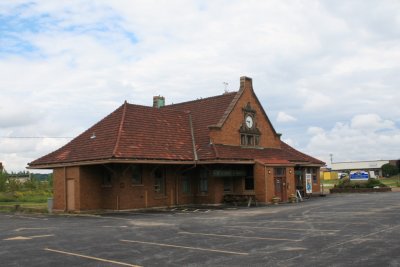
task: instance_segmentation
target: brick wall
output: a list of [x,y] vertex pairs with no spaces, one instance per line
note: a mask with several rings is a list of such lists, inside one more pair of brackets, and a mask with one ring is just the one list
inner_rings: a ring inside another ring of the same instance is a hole
[[64,168],[55,168],[53,171],[53,209],[56,211],[63,211],[65,208],[65,189],[64,172]]
[[223,126],[219,129],[212,128],[210,131],[210,137],[213,143],[217,144],[240,145],[240,135],[239,130],[244,121],[244,117],[245,115],[242,109],[250,102],[252,108],[256,111],[254,121],[255,124],[261,133],[259,146],[264,147],[280,148],[280,144],[279,137],[275,134],[273,129],[262,111],[262,107],[260,106],[252,89],[251,80],[246,80],[243,86],[245,87],[243,92],[232,111],[226,120]]
[[267,192],[266,175],[265,166],[261,164],[257,163],[254,166],[254,178],[255,190],[256,198],[258,202],[265,203],[267,202],[266,193]]
[[[99,209],[122,210],[155,207],[160,207],[190,204],[211,204],[222,203],[224,194],[224,178],[220,177],[208,177],[208,193],[199,193],[199,175],[200,167],[185,175],[191,180],[191,193],[184,195],[182,186],[183,176],[179,173],[183,169],[178,166],[165,166],[166,170],[165,185],[165,194],[156,193],[154,189],[154,170],[158,167],[155,165],[143,165],[142,185],[133,185],[131,180],[132,172],[127,165],[122,164],[119,166],[114,166],[114,173],[110,185],[102,185],[103,173],[106,169],[102,166],[93,166],[69,167],[65,168],[65,172],[67,180],[73,180],[75,188],[75,210],[95,210]],[[253,170],[256,197],[258,202],[265,203],[271,202],[272,197],[275,195],[274,172],[274,167],[264,165],[256,163]],[[53,173],[54,177],[54,209],[62,211],[65,209],[65,191],[64,168],[56,168]],[[284,189],[288,198],[291,194],[295,194],[295,176],[293,167],[286,167],[286,184]],[[237,194],[248,193],[244,191],[244,181],[242,177],[237,177],[233,179],[233,193]],[[313,185],[313,192],[319,192],[319,176],[318,183]]]
[[79,196],[81,200],[79,208],[81,210],[95,210],[101,208],[101,172],[100,167],[94,167],[84,166],[80,168],[79,187]]

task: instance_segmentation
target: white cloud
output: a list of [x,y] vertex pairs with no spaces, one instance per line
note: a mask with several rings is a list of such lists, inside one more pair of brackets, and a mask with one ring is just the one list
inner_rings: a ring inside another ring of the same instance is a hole
[[396,124],[392,121],[388,120],[383,120],[379,115],[375,114],[364,114],[360,115],[357,115],[352,118],[351,123],[351,127],[355,129],[359,129],[372,130],[372,131],[377,130],[381,130],[394,129],[395,125]]
[[323,135],[325,132],[323,128],[312,126],[313,127],[309,127],[307,131],[308,134],[315,135]]
[[[255,91],[270,118],[274,118],[285,138],[300,149],[305,148],[308,143],[322,155],[332,152],[338,157],[352,158],[351,150],[339,144],[339,140],[344,140],[346,145],[363,142],[379,142],[379,149],[391,150],[390,139],[395,140],[400,116],[400,94],[398,88],[400,81],[400,52],[399,23],[400,5],[395,1],[366,2],[362,1],[341,2],[317,1],[286,2],[277,0],[269,1],[96,1],[84,2],[76,0],[62,2],[18,0],[0,4],[0,21],[3,30],[0,39],[0,90],[1,94],[0,113],[0,136],[75,136],[121,105],[124,100],[138,104],[151,105],[153,95],[165,95],[168,104],[220,94],[225,90],[222,82],[228,82],[230,92],[238,89],[240,75],[252,76]],[[26,163],[54,149],[57,145],[34,139],[29,141],[7,140],[7,153],[0,151],[0,160],[19,171]],[[333,138],[338,146],[326,146]],[[349,121],[334,125],[337,121]]]
[[308,152],[318,156],[328,162],[329,154],[333,154],[334,160],[332,161],[365,160],[388,159],[396,159],[399,157],[400,137],[400,128],[396,127],[392,121],[381,119],[377,114],[367,114],[363,115],[355,115],[350,122],[342,123],[337,123],[329,131],[318,127],[309,127],[308,132],[311,136],[310,140],[306,148]]
[[288,138],[282,138],[282,141],[291,146],[297,146],[297,145],[292,139]]
[[277,118],[277,122],[290,122],[298,120],[294,117],[282,111],[281,111],[279,112],[278,113]]

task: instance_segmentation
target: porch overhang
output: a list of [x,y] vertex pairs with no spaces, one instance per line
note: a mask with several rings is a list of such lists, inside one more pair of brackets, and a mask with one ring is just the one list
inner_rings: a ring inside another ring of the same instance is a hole
[[124,164],[154,164],[177,165],[195,165],[218,164],[247,164],[249,165],[254,164],[254,160],[201,160],[197,161],[189,160],[177,160],[155,159],[104,159],[100,160],[91,160],[71,162],[49,163],[30,165],[26,169],[51,169],[63,167],[83,166],[96,165],[111,164],[115,163]]
[[292,167],[296,165],[294,163],[287,160],[281,159],[255,159],[255,162],[265,166],[279,166]]

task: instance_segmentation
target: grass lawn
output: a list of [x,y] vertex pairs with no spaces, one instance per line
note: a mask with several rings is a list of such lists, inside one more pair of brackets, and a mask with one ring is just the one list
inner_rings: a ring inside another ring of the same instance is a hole
[[28,202],[0,202],[0,211],[7,212],[21,211],[26,212],[41,212],[39,213],[47,212],[47,201],[46,203]]
[[381,178],[380,181],[387,185],[391,187],[400,187],[400,175],[395,175],[397,176],[392,176],[388,178]]
[[[380,181],[386,185],[390,187],[400,187],[400,176],[398,175],[394,176],[392,176],[388,178],[380,178]],[[322,180],[321,182],[324,186],[324,188],[330,189],[328,188],[333,188],[335,184],[336,184],[341,180],[337,179],[335,180]]]
[[21,191],[12,193],[8,192],[0,192],[0,211],[9,212],[21,211],[24,212],[47,212],[47,200],[50,194],[42,191],[27,191],[25,192]]
[[336,184],[340,181],[337,179],[333,180],[322,180],[321,182],[324,186],[326,188],[333,188],[335,184]]

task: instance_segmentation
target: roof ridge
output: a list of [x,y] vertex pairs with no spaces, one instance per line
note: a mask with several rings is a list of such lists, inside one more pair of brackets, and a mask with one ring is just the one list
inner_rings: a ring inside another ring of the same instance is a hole
[[173,104],[166,105],[160,108],[162,109],[168,107],[181,105],[190,103],[203,101],[208,100],[215,98],[221,97],[232,94],[235,94],[239,91],[232,91],[234,92],[229,92],[219,95],[212,96],[204,98],[203,98],[192,100],[187,101]]
[[222,126],[228,117],[229,115],[233,110],[236,105],[236,104],[240,98],[243,94],[244,90],[244,88],[240,88],[238,92],[237,90],[235,97],[234,97],[231,102],[226,109],[224,113],[217,124],[214,126],[221,127],[223,127]]
[[125,101],[123,107],[123,111],[122,116],[119,127],[118,132],[118,134],[115,146],[113,151],[112,156],[115,157],[115,155],[119,146],[119,144],[121,137],[123,126],[125,120],[127,107],[127,101]]

